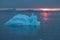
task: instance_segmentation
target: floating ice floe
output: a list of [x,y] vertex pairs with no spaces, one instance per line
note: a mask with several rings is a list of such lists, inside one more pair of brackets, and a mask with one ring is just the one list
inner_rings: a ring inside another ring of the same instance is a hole
[[[18,28],[17,31],[18,31],[18,33],[20,32],[21,34],[25,34],[26,35],[30,34],[33,35],[36,34],[37,30],[40,29],[40,21],[37,20],[37,16],[36,15],[34,15],[34,13],[32,13],[32,15],[29,17],[30,16],[24,15],[24,14],[18,14],[14,16],[13,18],[10,19],[9,21],[6,22],[4,25],[8,27],[17,27]],[[21,26],[21,25],[23,25]],[[11,29],[10,30],[11,30]],[[13,30],[13,29],[12,29]],[[19,31],[18,30],[19,30]],[[32,34],[31,33],[32,33]]]
[[12,26],[17,26],[24,25],[28,25],[35,26],[33,25],[38,26],[40,26],[40,21],[37,20],[37,16],[35,16],[32,12],[32,16],[30,16],[30,17],[26,15],[20,14],[15,15],[15,16],[5,23],[5,25]]

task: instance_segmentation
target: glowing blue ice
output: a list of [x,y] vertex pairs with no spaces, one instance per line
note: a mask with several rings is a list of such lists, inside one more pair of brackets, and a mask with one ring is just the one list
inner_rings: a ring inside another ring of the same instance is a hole
[[10,25],[14,26],[12,25],[17,26],[24,25],[28,25],[35,26],[33,25],[38,26],[40,25],[40,23],[37,19],[37,15],[36,17],[32,12],[32,16],[30,18],[29,16],[20,14],[16,15],[11,19],[4,24],[6,25]]
[[[5,23],[4,25],[8,27],[16,27],[20,29],[16,29],[19,31],[16,32],[20,33],[19,32],[22,34],[23,34],[27,35],[31,33],[34,35],[39,28],[40,30],[40,21],[37,20],[37,16],[35,15],[34,14],[33,12],[32,15],[30,17],[26,15],[20,14],[15,15],[15,16]],[[24,26],[21,26],[22,25]]]
[[5,25],[11,25],[14,26],[12,25],[16,26],[25,25],[29,25],[29,17],[25,15],[19,14],[15,16],[7,22],[6,21]]

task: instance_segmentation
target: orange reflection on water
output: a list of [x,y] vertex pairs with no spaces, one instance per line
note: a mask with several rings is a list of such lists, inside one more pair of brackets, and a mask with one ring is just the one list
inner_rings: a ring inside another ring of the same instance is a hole
[[43,18],[44,21],[45,19],[45,21],[49,19],[47,18]]
[[47,17],[48,16],[47,12],[43,12],[42,15],[43,17]]
[[44,21],[48,20],[48,13],[46,12],[42,12],[41,14],[43,18],[41,19],[44,20],[46,20]]

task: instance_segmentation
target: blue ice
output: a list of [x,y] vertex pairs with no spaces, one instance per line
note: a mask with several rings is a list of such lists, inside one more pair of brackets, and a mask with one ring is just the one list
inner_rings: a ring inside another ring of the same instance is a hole
[[[36,32],[36,29],[39,29],[40,28],[40,21],[37,20],[37,16],[36,15],[34,15],[34,13],[32,13],[32,15],[29,17],[30,16],[24,15],[24,14],[18,14],[14,16],[13,18],[12,18],[4,24],[5,26],[11,26],[11,27],[20,27],[22,25],[22,29],[20,28],[21,30],[20,31],[22,30],[23,33],[25,34],[27,34],[28,31],[30,34],[31,32]],[[24,29],[23,31],[22,29]]]

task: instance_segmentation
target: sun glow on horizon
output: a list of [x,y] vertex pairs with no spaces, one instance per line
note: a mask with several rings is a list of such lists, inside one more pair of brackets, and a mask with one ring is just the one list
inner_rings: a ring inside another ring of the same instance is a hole
[[60,9],[60,8],[40,8],[40,10],[45,11],[59,11]]

